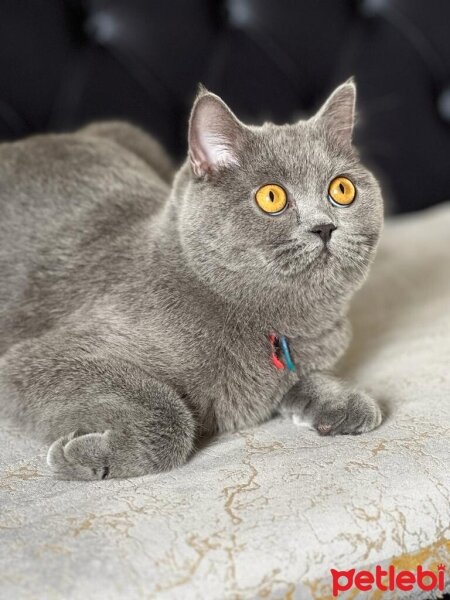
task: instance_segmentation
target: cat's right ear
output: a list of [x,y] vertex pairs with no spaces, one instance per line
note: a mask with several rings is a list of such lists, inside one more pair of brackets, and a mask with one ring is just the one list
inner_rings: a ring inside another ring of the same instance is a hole
[[189,124],[189,157],[194,176],[201,177],[216,172],[225,167],[239,164],[238,155],[238,149],[244,133],[245,127],[235,116],[224,102],[216,95],[201,88],[192,108]]
[[355,120],[356,86],[353,77],[336,88],[319,111],[313,118],[317,122],[322,122],[326,129],[332,132],[338,141],[345,145],[351,145],[353,131]]

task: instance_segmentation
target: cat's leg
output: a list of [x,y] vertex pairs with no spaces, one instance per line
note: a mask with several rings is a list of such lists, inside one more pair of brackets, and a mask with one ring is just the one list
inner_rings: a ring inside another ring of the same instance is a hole
[[[104,396],[89,403],[89,407],[84,410],[89,412],[89,418],[76,419],[81,425],[67,435],[60,436],[50,447],[46,461],[56,477],[64,479],[99,479],[136,476],[170,470],[184,464],[193,450],[195,429],[192,415],[174,391],[160,383],[146,381],[145,398],[138,401],[124,395],[119,399]],[[60,413],[59,417],[65,420],[69,415]]]
[[135,476],[172,469],[185,463],[194,448],[195,432],[195,420],[184,400],[169,386],[152,378],[136,366],[108,355],[108,348],[90,345],[88,339],[72,338],[69,334],[60,339],[47,335],[42,338],[21,343],[0,358],[0,413],[10,418],[36,436],[52,444],[48,453],[48,463],[55,476],[66,479],[98,479]]
[[320,372],[314,372],[301,378],[289,391],[283,399],[279,409],[281,414],[293,417],[294,421],[305,422],[313,427],[322,435],[357,434],[370,431],[379,426],[382,420],[382,414],[377,402],[364,392],[353,389],[337,378],[329,374]]

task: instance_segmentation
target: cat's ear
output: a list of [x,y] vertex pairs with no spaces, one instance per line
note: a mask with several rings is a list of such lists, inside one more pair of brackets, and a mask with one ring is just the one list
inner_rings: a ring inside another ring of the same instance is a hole
[[189,125],[189,157],[193,172],[198,178],[210,173],[218,172],[221,168],[239,164],[237,152],[246,127],[239,121],[224,102],[214,94],[201,87],[192,109]]
[[327,130],[331,131],[338,140],[344,144],[351,145],[353,131],[355,120],[356,86],[352,77],[334,90],[315,116],[314,119],[322,123]]

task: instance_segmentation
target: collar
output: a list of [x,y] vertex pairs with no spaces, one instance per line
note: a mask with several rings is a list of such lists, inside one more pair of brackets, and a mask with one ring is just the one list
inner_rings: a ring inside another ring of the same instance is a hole
[[291,356],[288,340],[287,340],[286,336],[278,335],[274,333],[268,335],[272,350],[271,355],[271,360],[273,364],[278,370],[282,370],[286,368],[290,371],[295,372],[296,368]]

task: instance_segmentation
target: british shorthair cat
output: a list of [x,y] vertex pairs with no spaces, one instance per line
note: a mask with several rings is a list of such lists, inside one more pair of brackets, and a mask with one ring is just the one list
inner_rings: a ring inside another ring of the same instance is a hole
[[194,103],[189,126],[189,156],[172,181],[170,162],[153,139],[130,125],[118,123],[94,124],[73,134],[46,135],[0,146],[0,414],[50,444],[48,463],[56,477],[71,479],[99,479],[140,475],[174,468],[186,462],[200,437],[253,426],[281,413],[309,423],[322,435],[364,433],[376,428],[383,419],[376,401],[328,373],[345,350],[351,338],[346,314],[353,294],[364,281],[375,252],[383,220],[382,196],[375,177],[362,165],[351,140],[355,111],[355,84],[350,81],[338,87],[315,116],[290,125],[247,126],[240,122],[220,98],[202,88]]

